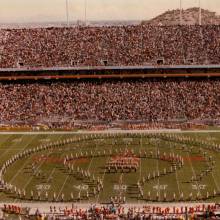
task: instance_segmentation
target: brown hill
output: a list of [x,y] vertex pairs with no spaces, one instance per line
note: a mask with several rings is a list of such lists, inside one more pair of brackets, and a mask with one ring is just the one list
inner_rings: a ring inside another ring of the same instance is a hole
[[[180,10],[178,9],[174,10],[169,10],[158,16],[152,19],[147,21],[143,21],[142,24],[155,25],[176,25],[180,24]],[[195,8],[191,8],[184,10],[182,10],[182,24],[185,25],[192,25],[199,24],[199,8],[197,7],[193,7]],[[216,15],[216,12],[212,12],[208,10],[202,9],[201,8],[202,24],[203,25],[212,24],[219,25],[220,23],[220,16]]]

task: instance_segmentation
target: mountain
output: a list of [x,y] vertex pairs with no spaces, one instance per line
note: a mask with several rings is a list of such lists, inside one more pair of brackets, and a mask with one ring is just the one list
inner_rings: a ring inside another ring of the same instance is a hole
[[[180,24],[180,10],[178,9],[174,9],[176,10],[169,10],[156,17],[152,19],[147,21],[143,21],[142,24],[153,25],[176,25]],[[192,25],[199,24],[199,8],[197,7],[192,7],[194,8],[189,8],[185,10],[182,10],[182,24],[185,25]],[[217,15],[216,12],[208,11],[210,10],[201,9],[201,15],[202,25],[212,24],[219,25],[220,23],[220,16]]]

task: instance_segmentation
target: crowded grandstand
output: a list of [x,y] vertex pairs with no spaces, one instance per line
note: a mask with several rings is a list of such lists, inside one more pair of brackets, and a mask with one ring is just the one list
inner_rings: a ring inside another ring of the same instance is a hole
[[79,24],[62,27],[44,27],[0,28],[0,189],[0,219],[78,219],[89,220],[122,219],[126,220],[145,219],[220,219],[219,199],[220,195],[219,176],[220,156],[219,124],[220,120],[220,32],[219,17],[213,12],[194,7],[189,9],[168,11],[150,20],[128,25],[95,25]]
[[80,80],[37,82],[2,82],[0,85],[1,98],[0,117],[1,122],[7,124],[36,125],[41,123],[46,125],[51,128],[61,127],[71,129],[77,121],[94,121],[94,123],[106,124],[121,121],[132,121],[154,123],[183,120],[188,121],[198,120],[198,121],[219,119],[220,104],[219,101],[219,89],[220,83],[219,78],[215,79],[154,79],[150,79],[98,80]]
[[0,30],[1,53],[0,68],[23,67],[37,67],[82,66],[123,66],[160,65],[207,64],[219,64],[219,37],[220,29],[218,25],[207,25],[201,26],[197,25],[181,26],[152,26],[143,24],[134,26],[98,27],[82,27],[82,26],[67,28],[55,28],[17,29],[4,29]]

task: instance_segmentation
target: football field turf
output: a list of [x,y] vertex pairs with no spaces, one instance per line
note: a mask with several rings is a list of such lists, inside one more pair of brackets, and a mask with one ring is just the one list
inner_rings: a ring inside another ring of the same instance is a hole
[[[2,177],[6,187],[0,191],[0,198],[1,202],[38,201],[44,201],[92,203],[104,203],[120,199],[130,203],[160,202],[199,201],[216,202],[220,201],[220,147],[220,133],[192,133],[150,134],[100,134],[92,135],[63,133],[55,134],[0,134],[0,166],[11,160]],[[128,161],[127,166],[122,168],[121,164],[124,160]],[[137,169],[131,169],[134,161]],[[12,160],[16,154],[18,159]],[[112,163],[114,166],[108,165]]]

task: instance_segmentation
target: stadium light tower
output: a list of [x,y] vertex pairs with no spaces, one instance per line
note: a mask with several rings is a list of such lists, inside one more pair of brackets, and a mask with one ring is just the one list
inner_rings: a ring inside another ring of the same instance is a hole
[[180,0],[180,25],[182,25],[182,0]]
[[203,24],[202,23],[202,19],[201,10],[201,0],[199,0],[199,25]]
[[68,0],[66,0],[66,16],[67,22],[67,26],[69,26],[69,9]]
[[85,6],[84,4],[85,9],[84,7],[84,13],[85,25],[87,25],[87,0],[85,0]]

